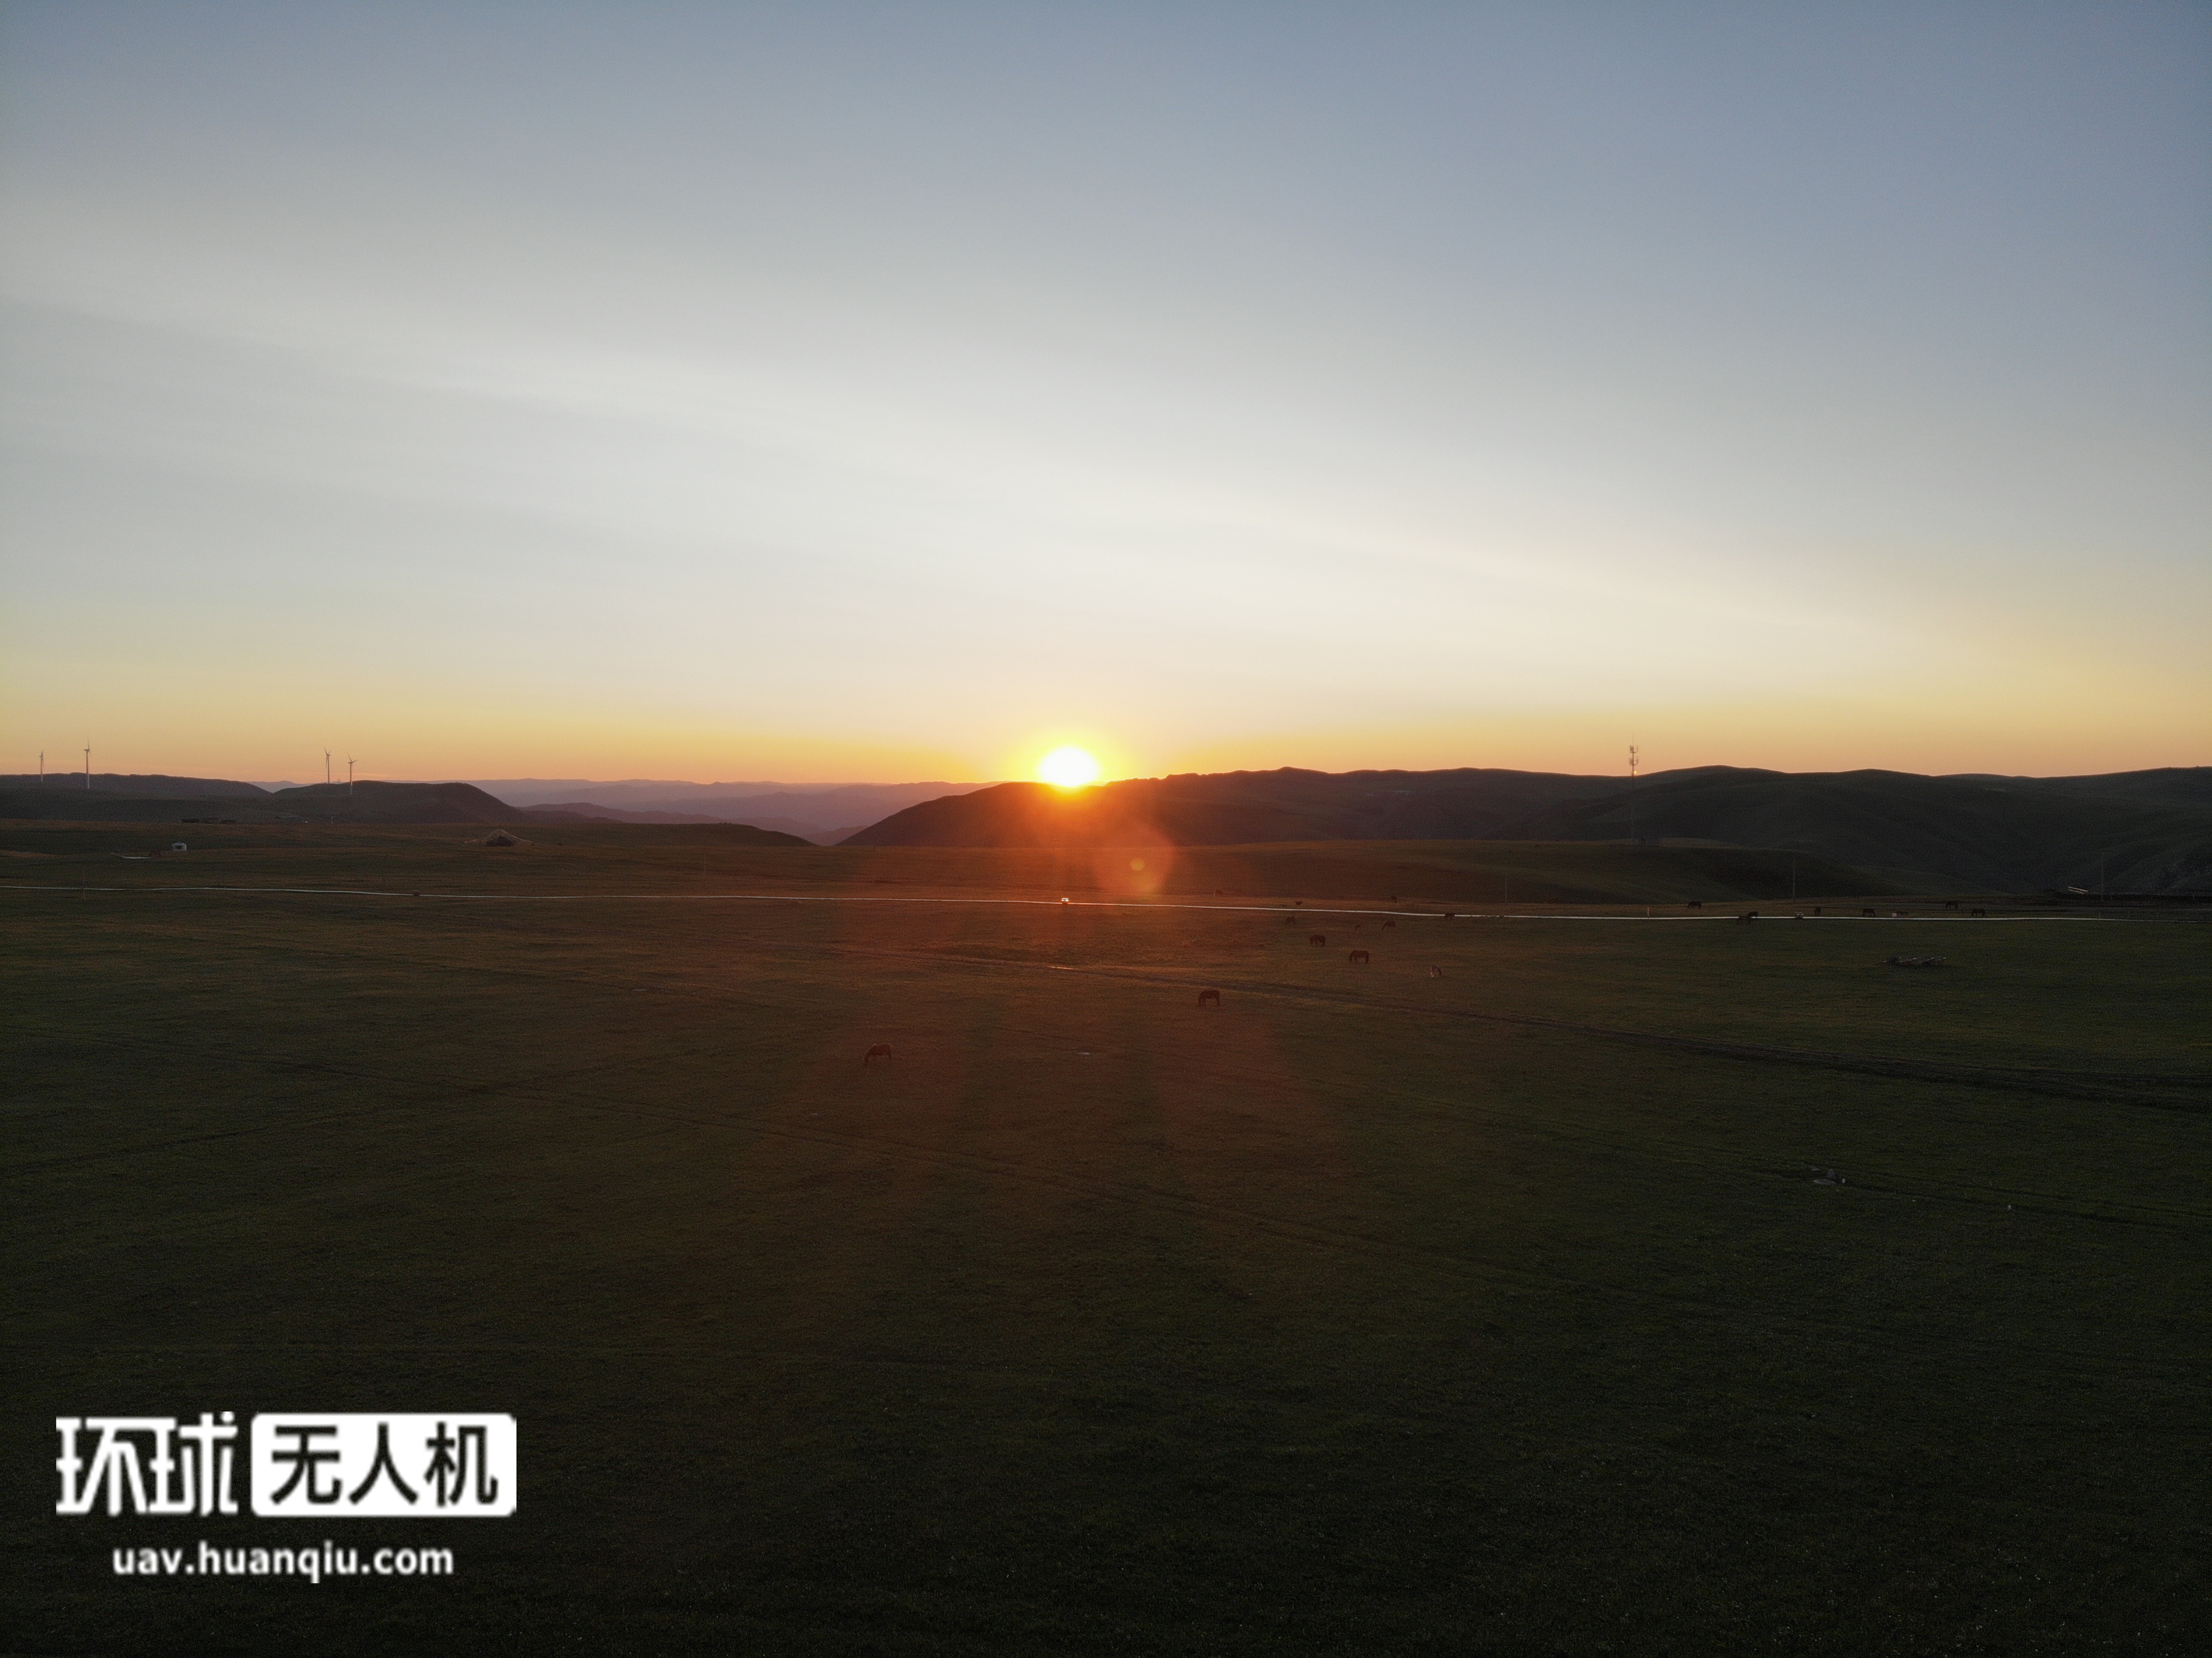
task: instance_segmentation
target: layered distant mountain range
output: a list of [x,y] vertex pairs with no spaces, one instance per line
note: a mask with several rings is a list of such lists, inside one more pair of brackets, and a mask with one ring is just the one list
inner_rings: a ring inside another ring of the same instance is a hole
[[2078,777],[1931,776],[1883,771],[1813,774],[1704,767],[1639,780],[1490,769],[1328,774],[1291,768],[1133,780],[1068,793],[1039,784],[855,786],[811,792],[758,784],[508,782],[523,802],[469,783],[364,782],[266,789],[246,782],[155,775],[0,777],[0,817],[101,821],[369,822],[525,824],[601,820],[746,825],[781,844],[833,840],[839,819],[867,826],[842,835],[845,846],[1067,847],[1457,840],[1685,842],[1799,852],[1872,871],[1908,886],[2016,892],[2069,886],[2118,892],[2212,892],[2212,768],[2172,768]]
[[982,786],[943,781],[810,787],[768,781],[700,783],[641,780],[600,783],[580,780],[476,780],[477,787],[515,805],[617,821],[647,823],[738,823],[788,833],[829,845],[904,807]]
[[[583,822],[621,814],[519,808],[469,783],[419,783],[368,780],[269,789],[242,782],[157,776],[140,777],[94,774],[88,784],[82,774],[45,780],[0,777],[0,818],[53,821],[262,824],[283,823],[525,825]],[[757,844],[808,845],[806,837],[713,817],[659,820],[720,824]]]
[[[594,783],[587,780],[513,779],[447,783],[356,783],[349,805],[332,808],[331,790],[343,795],[346,784],[304,786],[148,774],[94,774],[89,783],[81,773],[0,776],[0,817],[143,817],[155,822],[173,815],[161,806],[125,808],[112,799],[97,811],[71,799],[88,793],[155,803],[203,797],[228,798],[239,821],[267,821],[285,816],[354,821],[506,822],[524,811],[542,821],[575,818],[647,823],[741,823],[829,845],[905,806],[981,786],[937,781],[810,788],[771,782],[698,783],[646,780]],[[23,789],[56,792],[18,796]]]

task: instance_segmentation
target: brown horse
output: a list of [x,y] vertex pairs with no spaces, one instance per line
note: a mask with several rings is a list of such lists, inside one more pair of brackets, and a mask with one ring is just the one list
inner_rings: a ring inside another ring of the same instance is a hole
[[1437,979],[1441,979],[1445,976],[1443,970],[1439,965],[1431,965],[1429,970],[1429,976]]
[[888,1061],[894,1058],[892,1047],[887,1043],[877,1043],[870,1048],[864,1056],[864,1067],[879,1058]]
[[1367,964],[1370,963],[1370,952],[1364,948],[1349,951],[1348,959],[1353,964]]
[[1201,1009],[1210,1005],[1218,1009],[1221,1003],[1220,993],[1216,989],[1202,989],[1198,995],[1198,1005]]
[[1395,929],[1396,923],[1395,920],[1385,920],[1381,926],[1385,929]]
[[1310,944],[1316,946],[1326,946],[1328,942],[1326,935],[1319,933],[1311,933],[1309,937]]

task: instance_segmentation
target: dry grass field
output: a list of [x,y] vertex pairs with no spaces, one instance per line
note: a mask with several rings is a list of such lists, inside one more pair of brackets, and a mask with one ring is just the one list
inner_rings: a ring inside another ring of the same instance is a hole
[[[1632,902],[1448,921],[1417,910],[1405,848],[1289,849],[1246,884],[1299,876],[1306,914],[1206,892],[1229,867],[1183,859],[1153,895],[1061,906],[1026,853],[804,853],[803,878],[696,833],[603,829],[505,859],[441,835],[301,830],[128,865],[92,830],[9,831],[0,895],[8,986],[7,1650],[919,1654],[2192,1652],[2207,1644],[2208,1287],[2212,928],[2012,912],[1735,923]],[[459,1556],[440,1582],[118,1580],[112,1546],[264,1541],[276,1522],[53,1515],[54,1417],[211,1410],[511,1411],[523,1446],[517,1517],[447,1526],[339,1521],[341,1542],[434,1541]],[[1896,953],[1945,955],[1942,969],[1886,969]]]

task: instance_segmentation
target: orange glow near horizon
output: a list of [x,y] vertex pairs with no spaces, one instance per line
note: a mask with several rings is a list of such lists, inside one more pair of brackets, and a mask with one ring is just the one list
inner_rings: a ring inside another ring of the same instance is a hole
[[1102,769],[1098,762],[1088,750],[1075,745],[1062,745],[1042,756],[1036,765],[1038,779],[1061,789],[1074,790],[1093,784],[1099,780]]

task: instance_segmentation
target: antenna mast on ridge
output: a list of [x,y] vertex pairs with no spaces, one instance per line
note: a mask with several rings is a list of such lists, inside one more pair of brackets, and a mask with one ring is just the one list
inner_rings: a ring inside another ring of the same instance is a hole
[[331,782],[331,750],[325,750],[325,783],[327,786]]
[[91,774],[89,768],[89,758],[91,748],[88,743],[83,748],[85,768],[85,779],[84,786],[88,792],[91,786]]
[[352,799],[353,793],[354,770],[356,761],[350,756],[348,762],[349,768],[349,799]]
[[1630,744],[1628,751],[1629,788],[1629,811],[1632,844],[1638,841],[1635,805],[1635,786],[1639,761],[1639,750],[1637,745]]

